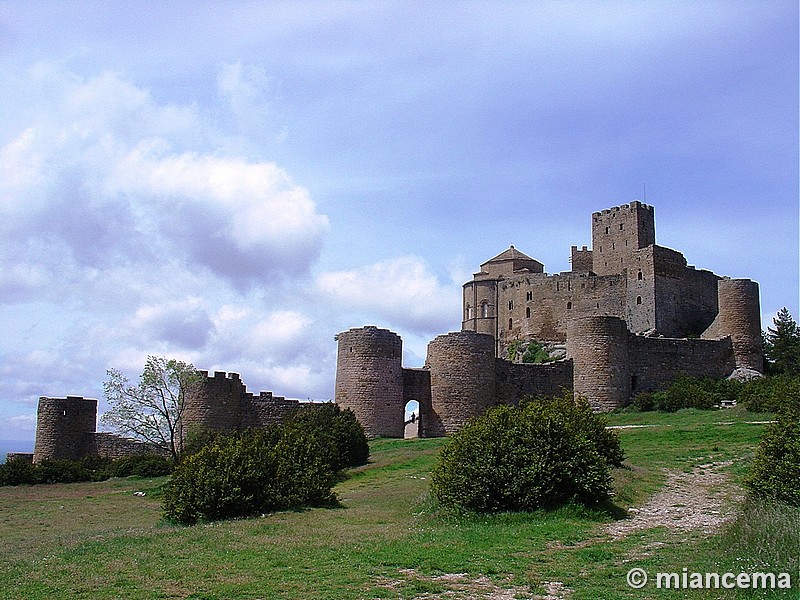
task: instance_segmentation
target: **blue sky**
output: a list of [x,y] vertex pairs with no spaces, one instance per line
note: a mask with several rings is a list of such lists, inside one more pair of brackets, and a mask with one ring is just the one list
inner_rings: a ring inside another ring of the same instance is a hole
[[679,250],[697,267],[760,282],[764,328],[782,305],[798,315],[798,2],[431,2],[416,7],[406,2],[48,2],[0,0],[0,324],[0,439],[33,439],[37,397],[76,394],[101,398],[106,369],[116,367],[135,379],[149,353],[181,358],[201,368],[240,372],[251,391],[268,390],[291,398],[332,398],[337,332],[369,323],[401,333],[407,366],[419,366],[432,336],[460,328],[460,288],[481,263],[513,244],[555,272],[568,270],[569,245],[589,245],[591,212],[645,197],[656,209],[657,243]]

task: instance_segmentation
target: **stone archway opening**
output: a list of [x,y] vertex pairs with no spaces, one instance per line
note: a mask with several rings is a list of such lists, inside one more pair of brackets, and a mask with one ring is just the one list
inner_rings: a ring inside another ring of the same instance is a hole
[[420,413],[419,402],[415,400],[409,400],[405,406],[405,416],[404,420],[405,424],[404,431],[404,439],[419,438],[420,422]]

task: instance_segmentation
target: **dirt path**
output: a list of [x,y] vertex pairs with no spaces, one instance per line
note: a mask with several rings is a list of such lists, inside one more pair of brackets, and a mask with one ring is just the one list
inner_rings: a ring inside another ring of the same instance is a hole
[[[683,532],[702,529],[711,534],[734,515],[726,509],[743,497],[740,489],[731,483],[730,475],[723,470],[732,463],[728,461],[699,465],[690,472],[668,470],[665,485],[642,506],[628,510],[628,518],[613,522],[603,528],[602,535],[618,539],[636,532],[664,526],[669,530]],[[448,588],[446,592],[422,594],[414,597],[419,599],[486,600],[511,600],[515,598],[530,598],[534,600],[568,600],[574,591],[559,582],[542,582],[546,595],[529,596],[530,591],[523,587],[503,587],[486,577],[473,578],[466,574],[445,574],[437,576],[425,576],[412,569],[399,570],[400,579],[385,581],[384,586],[393,588],[403,580],[414,579],[442,584]],[[585,541],[586,545],[602,542],[603,538]]]
[[658,492],[643,506],[629,509],[629,518],[611,523],[605,528],[605,532],[616,538],[624,537],[634,532],[664,526],[671,530],[688,531],[702,528],[709,532],[714,532],[733,515],[724,509],[733,501],[741,499],[741,491],[731,484],[729,475],[722,469],[732,463],[728,461],[700,465],[690,472],[667,471],[667,480],[662,489]]

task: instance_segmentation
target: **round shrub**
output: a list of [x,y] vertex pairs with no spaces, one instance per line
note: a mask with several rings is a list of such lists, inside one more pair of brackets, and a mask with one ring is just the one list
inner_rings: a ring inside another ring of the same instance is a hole
[[369,450],[368,441],[362,425],[358,421],[351,409],[342,410],[338,404],[328,402],[305,405],[293,412],[283,423],[284,427],[297,431],[301,430],[315,436],[323,447],[323,453],[331,468],[335,472],[343,469],[366,464],[369,458]]
[[167,518],[184,524],[238,517],[244,517],[277,510],[325,504],[336,500],[332,490],[334,475],[323,455],[322,448],[316,437],[309,433],[276,426],[263,430],[252,430],[233,436],[219,437],[178,464],[164,494],[163,510]]
[[605,428],[604,420],[593,413],[586,400],[567,394],[558,398],[537,398],[524,402],[518,407],[504,406],[492,408],[482,416],[471,421],[444,446],[431,478],[432,492],[442,504],[482,512],[507,511],[524,511],[556,507],[573,501],[589,505],[609,499],[611,491],[611,467],[621,464],[623,455],[617,434]]
[[756,451],[751,471],[746,481],[746,485],[756,496],[776,500],[794,506],[800,507],[800,409],[783,411],[779,416],[777,422],[768,426]]

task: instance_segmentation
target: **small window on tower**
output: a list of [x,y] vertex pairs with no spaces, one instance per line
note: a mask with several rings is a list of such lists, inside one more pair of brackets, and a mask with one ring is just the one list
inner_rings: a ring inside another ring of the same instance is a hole
[[530,318],[531,316],[531,311],[530,307],[527,307],[526,310],[526,318]]
[[619,228],[621,232],[624,228],[623,227],[623,223],[620,223]]
[[508,306],[509,310],[513,310],[513,300],[511,301],[509,301]]
[[641,296],[637,296],[636,299],[636,303],[637,305],[641,305],[642,303],[642,298]]
[[513,320],[510,318],[509,317],[508,328],[510,330],[511,330],[513,325]]
[[609,234],[609,227],[606,227],[605,229],[605,233],[608,234]]
[[639,271],[637,277],[638,280],[642,280],[643,279],[643,275],[642,271]]
[[572,302],[567,302],[567,309],[570,310],[572,309]]

